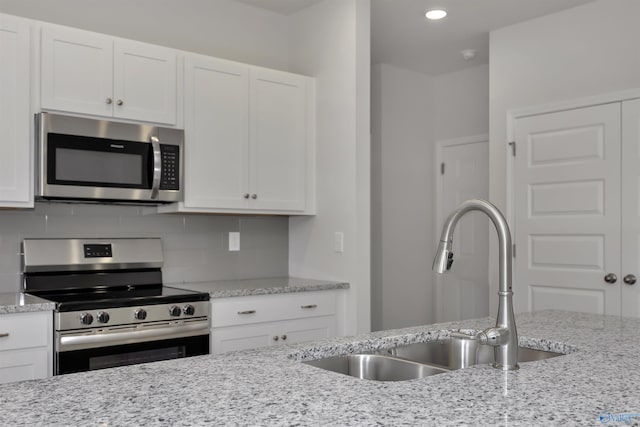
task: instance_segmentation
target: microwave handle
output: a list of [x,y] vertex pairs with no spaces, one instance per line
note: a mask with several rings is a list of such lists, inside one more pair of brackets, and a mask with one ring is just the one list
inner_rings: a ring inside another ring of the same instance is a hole
[[151,136],[151,141],[153,152],[153,178],[151,192],[151,199],[155,199],[158,198],[159,189],[161,177],[161,170],[162,166],[161,161],[161,156],[160,143],[159,139],[155,136]]

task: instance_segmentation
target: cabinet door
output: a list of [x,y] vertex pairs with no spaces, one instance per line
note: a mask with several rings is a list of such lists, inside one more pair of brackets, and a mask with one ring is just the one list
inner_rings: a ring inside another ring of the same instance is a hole
[[274,338],[276,334],[273,321],[267,323],[263,323],[241,326],[236,326],[211,329],[211,354],[220,354],[232,351],[245,350],[269,346],[275,342]]
[[239,64],[215,59],[190,56],[185,59],[185,206],[196,208],[247,208],[249,200],[244,197],[248,192],[248,68]]
[[10,351],[0,352],[0,383],[4,383],[45,378],[50,375],[49,367],[53,361],[50,354],[46,348],[39,348],[30,350]]
[[177,111],[177,55],[175,50],[132,41],[116,40],[114,50],[114,116],[127,119],[139,120],[157,123],[176,124]]
[[[316,317],[301,319],[297,319],[285,322],[281,327],[280,338],[280,342],[285,343],[296,343],[323,339],[336,336],[336,316],[324,316],[322,317]],[[287,339],[281,339],[284,335]]]
[[[640,317],[640,282],[632,283],[627,276],[635,276],[636,280],[640,281],[640,99],[622,103],[622,124],[623,128],[622,141],[622,222],[621,245],[621,264],[620,277],[622,289],[622,316]],[[626,277],[628,282],[624,282]]]
[[0,68],[0,133],[1,137],[0,142],[0,207],[33,207],[32,181],[31,138],[32,119],[29,106],[30,92],[30,62],[29,58],[30,44],[30,28],[27,21],[4,15],[0,15],[0,50],[3,64]]
[[614,283],[607,283],[604,279],[608,273],[620,274],[620,154],[621,138],[620,103],[545,114],[517,119],[515,125],[517,149],[514,186],[517,256],[514,260],[514,300],[517,311],[549,309],[562,309],[603,314],[620,314],[621,277]]
[[302,211],[305,207],[306,147],[306,122],[307,118],[306,105],[306,77],[269,70],[251,69],[250,86],[250,184],[253,209],[264,209]]
[[48,109],[106,116],[112,116],[113,98],[113,38],[100,34],[63,27],[45,25],[42,29],[41,45],[41,105],[43,109]]

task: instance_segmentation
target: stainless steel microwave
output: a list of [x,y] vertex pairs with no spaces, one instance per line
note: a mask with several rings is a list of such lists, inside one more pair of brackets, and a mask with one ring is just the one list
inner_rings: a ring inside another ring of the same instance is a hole
[[44,199],[86,201],[117,202],[147,204],[167,203],[181,201],[183,196],[183,152],[184,130],[75,117],[49,113],[38,113],[36,117],[37,136],[36,197]]

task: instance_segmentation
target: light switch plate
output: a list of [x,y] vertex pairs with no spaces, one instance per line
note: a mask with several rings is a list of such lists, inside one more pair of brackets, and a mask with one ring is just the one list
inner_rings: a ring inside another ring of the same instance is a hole
[[229,251],[240,251],[240,232],[229,232]]

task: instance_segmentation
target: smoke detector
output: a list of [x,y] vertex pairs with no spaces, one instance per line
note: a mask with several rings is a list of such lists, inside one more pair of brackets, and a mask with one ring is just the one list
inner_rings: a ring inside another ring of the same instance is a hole
[[469,61],[474,60],[477,54],[477,50],[475,49],[465,49],[461,51],[462,56],[465,61]]

